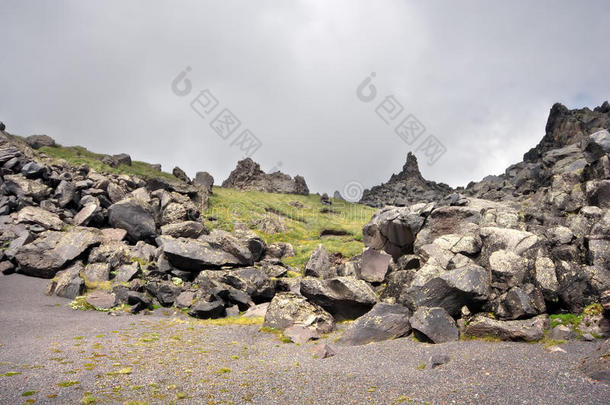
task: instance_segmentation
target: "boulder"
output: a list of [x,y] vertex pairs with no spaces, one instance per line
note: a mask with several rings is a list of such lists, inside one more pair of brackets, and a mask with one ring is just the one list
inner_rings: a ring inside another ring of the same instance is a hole
[[309,195],[309,191],[303,177],[297,175],[294,179],[290,176],[278,171],[273,173],[267,174],[260,169],[260,165],[249,158],[247,158],[238,162],[236,168],[232,171],[227,179],[222,183],[222,187],[248,191],[253,190],[265,192]]
[[338,341],[338,343],[348,345],[362,345],[370,343],[403,337],[411,333],[411,326],[409,320],[411,313],[406,307],[398,304],[377,303],[373,309],[358,319],[346,329],[343,335]]
[[585,358],[580,366],[581,371],[583,372],[592,379],[610,385],[610,362],[608,359],[608,353],[610,353],[610,339],[606,339],[591,353],[587,356]]
[[60,239],[50,253],[57,258],[57,266],[62,267],[68,262],[73,260],[80,256],[92,247],[100,244],[101,240],[101,233],[95,229],[87,228],[74,228],[68,232],[62,233]]
[[73,266],[65,270],[58,272],[54,278],[49,283],[46,290],[47,295],[56,295],[63,298],[74,299],[78,296],[80,296],[84,293],[85,287],[85,281],[80,277],[80,273],[83,269],[82,264],[78,263]]
[[480,230],[480,235],[483,241],[484,248],[489,252],[494,252],[501,249],[510,251],[518,255],[522,255],[526,251],[534,246],[539,240],[537,236],[529,232],[512,229],[492,227],[482,227]]
[[228,271],[221,277],[221,281],[248,294],[256,304],[270,301],[275,294],[275,286],[271,279],[262,270],[252,267]]
[[211,192],[214,184],[214,178],[207,172],[197,172],[194,179],[193,178],[193,183],[196,184],[200,185],[209,192]]
[[449,271],[442,271],[435,276],[432,272],[428,281],[424,277],[421,282],[416,278],[407,293],[407,305],[413,309],[421,307],[442,307],[454,317],[458,316],[463,306],[480,307],[488,299],[490,291],[490,278],[487,270],[479,266],[473,264]]
[[610,132],[604,129],[596,132],[590,135],[583,143],[583,151],[584,151],[588,161],[591,162],[595,161],[599,159],[603,156],[610,153]]
[[331,267],[331,263],[329,254],[324,245],[320,244],[318,246],[312,253],[309,260],[305,266],[305,276],[308,276],[322,278],[324,279],[331,278],[337,274],[332,273]]
[[181,292],[181,289],[170,282],[150,282],[146,285],[146,289],[152,296],[158,300],[160,305],[167,307],[172,306],[178,296]]
[[60,219],[58,215],[50,212],[38,207],[28,206],[20,210],[17,215],[17,223],[37,224],[46,229],[55,230],[60,231],[66,224]]
[[117,270],[116,275],[113,281],[120,282],[129,282],[139,274],[140,274],[140,266],[137,262],[133,262],[135,263],[121,265]]
[[335,350],[329,345],[325,343],[322,343],[315,346],[314,347],[311,351],[314,358],[323,359],[335,356],[336,354]]
[[86,298],[86,302],[93,307],[98,310],[106,310],[110,309],[116,305],[116,296],[112,293],[97,290],[91,292],[87,294]]
[[424,223],[424,218],[420,215],[407,207],[387,207],[375,213],[370,222],[363,227],[363,238],[365,246],[379,250],[383,250],[392,256],[396,259],[405,254],[413,253],[413,245],[416,236]]
[[264,325],[268,327],[283,330],[295,325],[311,328],[321,333],[329,333],[335,328],[335,322],[332,316],[321,307],[308,301],[305,297],[291,293],[280,293],[275,295],[266,312]]
[[415,246],[418,248],[432,242],[441,236],[451,234],[457,235],[472,234],[478,230],[478,226],[482,220],[481,209],[473,203],[473,206],[445,206],[433,209],[426,219],[426,225],[417,236]]
[[202,234],[207,232],[207,230],[202,223],[195,221],[183,221],[181,222],[173,223],[161,226],[161,233],[164,235],[168,235],[177,238],[183,237],[184,238],[197,238]]
[[299,325],[294,325],[284,330],[283,335],[287,337],[294,343],[303,344],[313,339],[318,339],[322,336],[318,331],[312,328]]
[[131,166],[132,165],[132,161],[130,155],[123,153],[119,154],[117,154],[112,156],[112,157],[119,165],[122,164],[127,166]]
[[555,266],[552,260],[546,257],[537,257],[535,263],[535,276],[536,282],[545,294],[546,295],[556,294],[559,288],[559,283],[557,279],[556,271]]
[[459,332],[455,322],[451,316],[443,308],[437,307],[427,308],[429,307],[420,307],[414,313],[410,320],[411,325],[417,337],[436,343],[442,343],[452,341],[457,341],[459,338]]
[[177,178],[182,181],[186,183],[190,183],[191,181],[190,179],[182,169],[178,167],[174,167],[173,171],[172,169],[172,174]]
[[4,186],[3,186],[8,193],[16,196],[21,199],[29,197],[36,202],[40,202],[51,196],[52,189],[42,183],[39,179],[33,180],[27,178],[21,174],[9,175],[8,174],[4,176]]
[[564,325],[559,325],[551,329],[550,335],[551,339],[556,340],[572,340],[576,338],[576,334],[573,329],[568,326]]
[[492,278],[492,282],[497,283],[502,283],[510,287],[518,286],[523,282],[527,269],[527,267],[525,259],[511,251],[501,249],[493,252],[489,257],[489,269],[491,270]]
[[338,277],[331,279],[323,280],[310,277],[306,277],[301,280],[300,288],[301,294],[309,299],[310,301],[319,305],[332,314],[337,320],[352,319],[357,318],[367,312],[376,304],[378,300],[376,295],[372,288],[365,282],[352,277]]
[[226,312],[223,303],[220,301],[213,301],[211,302],[199,302],[193,306],[191,310],[189,311],[189,315],[197,318],[204,319],[214,319],[224,317]]
[[83,275],[88,282],[95,283],[104,282],[109,280],[110,274],[110,265],[107,263],[91,263],[86,265],[83,271]]
[[73,218],[73,224],[77,226],[83,225],[84,226],[88,225],[94,216],[100,209],[98,205],[94,203],[89,203],[84,206]]
[[540,315],[530,319],[522,320],[501,321],[490,318],[483,315],[477,315],[466,327],[465,334],[470,336],[481,337],[493,336],[503,340],[520,341],[536,341],[544,338],[544,331],[551,324],[547,315]]
[[372,283],[380,283],[384,281],[390,265],[392,261],[392,256],[382,251],[371,248],[366,248],[362,255],[362,263],[360,267],[358,276],[365,281]]
[[162,248],[163,252],[171,264],[180,269],[190,271],[199,271],[205,268],[219,268],[223,266],[236,266],[250,264],[228,252],[212,246],[207,241],[182,238],[175,238],[165,235],[157,237],[157,244]]
[[146,202],[136,198],[127,198],[108,207],[109,222],[113,227],[126,230],[128,235],[132,240],[137,241],[147,239],[154,238],[156,234],[156,226],[151,207]]
[[29,146],[34,149],[39,149],[42,147],[52,147],[56,145],[54,139],[46,135],[32,135],[25,138],[26,141]]

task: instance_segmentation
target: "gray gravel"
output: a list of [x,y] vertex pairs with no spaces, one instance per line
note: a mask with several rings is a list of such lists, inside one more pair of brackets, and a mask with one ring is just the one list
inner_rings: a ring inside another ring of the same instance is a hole
[[[416,342],[408,338],[357,347],[341,347],[333,343],[340,331],[324,339],[337,350],[337,356],[326,359],[313,358],[310,351],[314,343],[299,345],[282,343],[276,335],[259,331],[260,325],[238,326],[219,326],[174,315],[171,310],[157,310],[153,315],[115,316],[93,311],[75,311],[66,306],[70,301],[42,294],[47,281],[17,275],[0,276],[0,375],[0,404],[18,404],[35,399],[36,403],[77,404],[85,398],[98,403],[124,403],[137,400],[150,403],[263,404],[363,404],[440,403],[500,403],[607,404],[610,393],[609,387],[590,380],[578,370],[578,363],[600,343],[571,342],[562,346],[568,353],[548,353],[542,344],[466,341],[432,345]],[[423,367],[433,354],[449,354],[452,361],[437,368]],[[28,391],[36,391],[32,396],[21,396]],[[11,376],[3,375],[11,372],[21,373]]]

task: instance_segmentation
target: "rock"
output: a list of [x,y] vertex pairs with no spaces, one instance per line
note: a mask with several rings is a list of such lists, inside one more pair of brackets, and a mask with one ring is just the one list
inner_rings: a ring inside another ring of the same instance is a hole
[[444,235],[472,235],[478,232],[479,226],[483,218],[480,212],[491,203],[472,200],[469,206],[444,206],[433,209],[427,217],[425,226],[417,235],[415,246],[416,250],[421,247],[434,241]]
[[490,253],[502,249],[510,251],[518,255],[522,255],[526,251],[534,246],[539,240],[537,236],[529,232],[521,231],[515,229],[511,229],[492,227],[482,227],[480,230],[480,235],[483,240],[484,249],[487,249]]
[[277,259],[281,259],[287,257],[291,257],[295,256],[295,252],[293,247],[290,243],[281,242],[269,245],[265,254],[269,257]]
[[177,296],[175,300],[175,305],[180,308],[190,308],[194,302],[196,296],[194,292],[190,291],[184,291]]
[[571,340],[575,338],[576,336],[575,332],[569,327],[564,325],[559,325],[553,328],[552,329],[550,335],[552,340]]
[[84,277],[88,282],[95,283],[104,282],[109,280],[110,272],[110,265],[107,263],[92,263],[85,266],[83,273]]
[[38,179],[36,180],[31,180],[20,174],[14,175],[4,175],[4,187],[8,193],[17,196],[20,200],[29,197],[38,203],[44,200],[50,196],[52,190]]
[[19,250],[15,257],[16,262],[18,263],[18,271],[23,274],[35,277],[48,278],[53,278],[59,268],[57,264],[58,260],[56,256],[52,255],[49,251],[45,251],[38,248],[28,245]]
[[73,266],[65,270],[58,272],[54,278],[49,283],[46,290],[47,295],[56,295],[63,298],[74,299],[78,296],[81,296],[85,290],[85,281],[80,277],[80,273],[83,269],[82,264],[78,263]]
[[177,238],[183,237],[184,238],[197,238],[202,234],[208,232],[204,225],[199,222],[193,221],[184,221],[165,225],[161,226],[161,233],[164,235],[168,235]]
[[304,179],[300,176],[296,176],[294,180],[289,176],[278,171],[273,173],[267,174],[261,170],[259,164],[255,163],[252,159],[247,158],[238,162],[236,168],[232,171],[227,179],[222,183],[222,187],[248,191],[253,190],[274,193],[283,193],[308,195],[309,191]]
[[342,196],[340,192],[337,190],[336,189],[333,195],[333,198],[337,200],[345,201],[345,200]]
[[362,345],[370,343],[403,337],[411,333],[411,326],[409,320],[411,313],[406,307],[396,304],[377,303],[373,309],[358,319],[346,329],[343,335],[338,341],[338,343],[348,345]]
[[581,371],[583,372],[592,379],[610,385],[610,363],[608,360],[608,354],[610,351],[610,339],[607,339],[599,345],[592,353],[585,357],[580,367]]
[[17,223],[22,223],[35,224],[39,225],[45,229],[57,230],[58,231],[62,229],[66,224],[55,214],[38,207],[29,206],[23,208],[18,212],[17,219]]
[[382,251],[371,248],[364,249],[362,256],[362,263],[360,267],[358,276],[365,281],[372,283],[379,283],[383,282],[388,271],[389,266],[392,261],[392,256]]
[[261,231],[268,234],[275,234],[287,231],[284,223],[280,217],[275,215],[267,215],[262,218],[253,221],[253,224]]
[[531,319],[506,321],[495,320],[482,315],[477,315],[466,327],[465,334],[477,337],[485,337],[490,336],[497,337],[503,340],[522,341],[536,341],[544,338],[544,330],[549,327],[550,322],[547,315],[540,315]]
[[219,301],[215,301],[211,302],[200,302],[194,305],[189,314],[194,317],[202,319],[213,319],[220,318],[225,316],[225,309],[223,304]]
[[150,206],[145,202],[139,199],[133,198],[128,198],[112,205],[108,208],[109,222],[113,227],[126,230],[128,235],[132,240],[137,241],[156,237],[156,224]]
[[554,264],[552,260],[546,257],[538,257],[535,262],[535,276],[537,284],[539,285],[546,294],[553,294],[557,292],[559,288],[559,284],[557,278]]
[[0,272],[5,275],[11,274],[14,273],[15,269],[15,266],[9,261],[1,261],[0,264]]
[[112,203],[117,203],[125,198],[126,194],[124,189],[118,185],[112,182],[110,182],[107,187],[107,193],[109,198]]
[[294,325],[284,330],[283,334],[287,337],[294,343],[303,344],[313,339],[318,339],[322,336],[317,330],[299,325]]
[[290,293],[280,293],[275,295],[266,312],[264,325],[273,328],[283,330],[295,325],[310,327],[321,333],[329,333],[335,328],[335,322],[332,316],[321,307],[313,303],[307,301],[305,297]]
[[86,226],[89,222],[99,210],[99,205],[91,203],[84,206],[74,217],[73,222],[75,226],[84,225]]
[[214,184],[214,178],[207,172],[197,172],[194,179],[193,178],[193,183],[196,184],[203,186],[208,192],[212,192],[212,188]]
[[125,165],[130,166],[132,165],[132,161],[130,155],[123,153],[119,154],[117,154],[112,156],[112,157],[119,165],[121,164]]
[[451,317],[447,311],[439,307],[421,307],[416,310],[410,320],[411,326],[417,336],[433,343],[442,343],[452,341],[457,341],[459,338],[459,332],[455,322]]
[[211,246],[210,243],[200,240],[180,238],[173,238],[167,235],[163,235],[157,238],[158,245],[162,247],[164,253],[171,264],[180,269],[190,271],[199,271],[205,268],[219,268],[223,266],[236,266],[249,264],[230,253]]
[[327,278],[331,278],[336,275],[331,270],[331,265],[329,253],[324,246],[325,245],[319,244],[317,248],[311,254],[310,258],[305,267],[305,276],[317,277],[326,279]]
[[25,138],[26,141],[29,146],[34,149],[39,149],[42,147],[52,147],[56,145],[54,139],[46,135],[33,135]]
[[323,193],[320,198],[320,202],[324,205],[328,205],[328,206],[332,205],[330,198],[327,193]]
[[25,177],[29,179],[33,179],[42,177],[46,170],[44,167],[39,165],[35,162],[28,162],[21,168],[21,172]]
[[139,292],[133,291],[128,291],[127,296],[127,304],[132,306],[132,313],[136,313],[143,309],[152,309],[153,307],[152,300],[144,294]]
[[260,317],[264,318],[269,307],[270,303],[263,303],[254,306],[248,309],[243,315],[245,317]]
[[5,131],[6,127],[4,123],[0,121],[0,131]]
[[116,275],[114,279],[117,282],[128,282],[137,276],[140,272],[140,266],[137,262],[133,262],[135,263],[121,265],[118,269]]
[[95,290],[86,295],[86,302],[90,305],[99,310],[105,310],[110,309],[116,305],[116,298],[114,294],[102,291]]
[[586,155],[589,162],[592,162],[598,160],[606,154],[610,154],[610,132],[607,130],[600,130],[590,135],[589,138],[584,141],[584,147],[583,149]]
[[585,333],[581,335],[582,340],[590,342],[595,341],[595,337],[589,333]]
[[511,320],[531,317],[539,313],[531,298],[525,291],[518,287],[513,287],[506,293],[499,309],[496,312],[501,318]]
[[275,286],[269,277],[262,271],[253,267],[249,267],[247,268],[239,269],[228,272],[221,277],[221,281],[248,294],[255,303],[267,302],[271,300],[275,294]]
[[172,169],[172,174],[177,178],[182,181],[186,183],[190,183],[191,181],[190,179],[182,169],[178,167],[174,167],[173,171]]
[[324,343],[316,345],[312,350],[312,353],[314,358],[323,359],[335,356],[337,354],[336,353],[332,347],[325,343]]
[[435,354],[430,357],[428,364],[429,368],[433,369],[442,365],[446,364],[450,362],[450,358],[448,355],[444,354]]
[[492,276],[492,281],[496,283],[504,283],[509,287],[521,285],[525,276],[527,268],[525,259],[511,251],[501,249],[493,252],[489,257],[489,266]]
[[387,205],[402,206],[414,204],[420,202],[425,202],[438,201],[453,191],[448,185],[425,180],[419,171],[417,159],[410,151],[407,156],[406,162],[401,172],[397,174],[393,174],[388,182],[364,191],[360,203],[376,207],[382,207]]
[[301,294],[306,297],[312,302],[318,304],[333,315],[337,320],[352,319],[357,318],[370,310],[378,301],[376,294],[368,284],[362,280],[359,280],[353,277],[337,277],[332,279],[322,280],[310,277],[306,277],[301,280]]
[[416,236],[424,222],[424,218],[407,207],[400,208],[394,207],[387,207],[375,213],[370,222],[363,227],[363,238],[365,246],[379,250],[383,250],[397,259],[401,256],[413,252],[413,245]]
[[71,203],[76,202],[76,189],[73,184],[74,183],[64,180],[62,180],[55,190],[55,198],[57,198],[59,207],[64,208]]
[[62,267],[67,263],[75,259],[83,254],[90,248],[101,243],[101,236],[98,231],[90,228],[75,228],[70,231],[62,234],[58,242],[51,252],[52,255],[57,258],[56,266]]
[[188,216],[188,212],[185,206],[180,203],[172,202],[167,205],[163,211],[161,218],[161,224],[165,225],[184,221]]
[[408,306],[414,309],[421,307],[442,307],[453,316],[458,317],[461,309],[465,305],[469,307],[479,307],[488,299],[490,291],[490,279],[488,271],[477,265],[472,264],[450,271],[441,271],[438,276],[433,276],[427,281],[420,282],[416,279],[411,287],[407,292],[407,300]]
[[176,299],[181,292],[181,289],[170,282],[149,282],[146,286],[146,290],[155,298],[159,301],[159,304],[165,307],[168,307],[173,305]]
[[34,237],[29,231],[23,230],[16,239],[13,239],[6,250],[4,250],[4,256],[10,259],[14,258],[17,253],[21,247],[33,241]]
[[127,233],[126,230],[117,228],[106,228],[101,230],[102,235],[102,239],[105,241],[122,241],[125,237]]

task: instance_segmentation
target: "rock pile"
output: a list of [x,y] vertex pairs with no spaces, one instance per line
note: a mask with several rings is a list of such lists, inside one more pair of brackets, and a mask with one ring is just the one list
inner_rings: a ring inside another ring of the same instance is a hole
[[249,158],[247,158],[238,162],[237,167],[232,171],[227,179],[222,183],[222,187],[248,191],[252,190],[265,192],[309,195],[309,190],[304,178],[298,175],[293,178],[279,171],[267,174],[260,169],[260,165]]

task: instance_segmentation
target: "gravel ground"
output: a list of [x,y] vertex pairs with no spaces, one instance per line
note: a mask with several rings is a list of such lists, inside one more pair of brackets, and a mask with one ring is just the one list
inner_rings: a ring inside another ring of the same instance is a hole
[[[333,346],[338,355],[325,359],[314,358],[311,353],[314,343],[299,345],[282,343],[276,335],[259,331],[260,325],[233,325],[217,326],[177,315],[168,310],[157,310],[152,315],[115,316],[93,311],[74,311],[67,306],[68,300],[43,295],[46,281],[17,275],[0,276],[0,404],[43,403],[66,404],[91,403],[131,403],[276,404],[313,404],[498,403],[608,404],[610,387],[590,380],[578,370],[578,363],[600,343],[571,342],[562,346],[568,353],[548,353],[542,344],[466,341],[435,345],[420,343],[408,338],[357,347],[341,347],[333,343],[340,331],[322,340]],[[426,366],[432,354],[448,354],[451,359],[449,363],[434,369]]]

